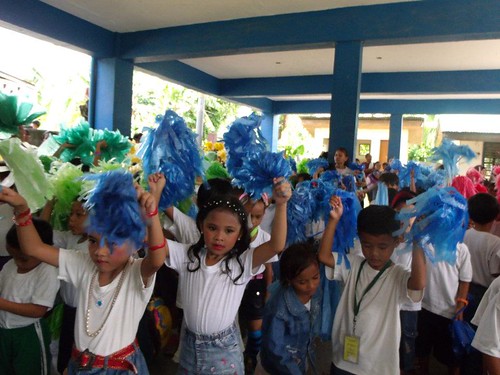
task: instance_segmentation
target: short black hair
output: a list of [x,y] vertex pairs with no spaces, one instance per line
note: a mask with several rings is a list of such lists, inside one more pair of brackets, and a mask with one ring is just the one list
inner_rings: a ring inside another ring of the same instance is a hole
[[[53,245],[53,230],[51,226],[48,222],[35,217],[33,217],[32,220],[34,226],[43,243],[49,245]],[[6,238],[6,244],[12,248],[20,250],[20,246],[19,241],[17,234],[16,225],[13,225],[7,233]]]
[[363,209],[362,209],[357,218],[357,229],[358,233],[365,233],[373,235],[380,235],[387,234],[393,237],[393,232],[397,231],[400,227],[400,222],[396,218],[396,211],[389,206],[377,205],[371,205]]
[[398,175],[392,172],[388,172],[381,174],[379,178],[379,181],[386,184],[387,185],[399,185],[399,179]]
[[279,260],[280,272],[280,282],[283,286],[287,286],[291,281],[312,264],[319,264],[316,252],[312,244],[304,243],[298,243],[290,246],[283,252]]
[[489,194],[485,193],[478,193],[468,199],[468,210],[470,219],[479,224],[487,224],[495,220],[498,215],[500,210],[498,202],[496,198]]

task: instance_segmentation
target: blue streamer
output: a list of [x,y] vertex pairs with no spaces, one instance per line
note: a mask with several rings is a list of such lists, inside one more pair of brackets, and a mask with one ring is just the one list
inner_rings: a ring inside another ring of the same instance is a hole
[[322,168],[325,170],[328,168],[329,164],[328,160],[324,158],[315,158],[317,159],[312,159],[308,161],[306,165],[308,169],[311,176],[318,172],[319,169]]
[[378,205],[389,206],[388,188],[386,184],[382,182],[378,182],[377,185],[377,193],[373,204]]
[[390,162],[389,167],[390,165],[391,172],[397,172],[398,174],[402,172],[404,169],[404,168],[401,161],[398,159],[392,159]]
[[158,209],[163,210],[191,196],[194,192],[196,176],[203,176],[202,159],[196,141],[196,135],[187,126],[184,119],[171,110],[167,110],[164,116],[156,119],[161,124],[154,130],[149,130],[146,136],[145,143],[140,149],[138,154],[143,160],[143,169],[146,176],[159,171],[165,174],[167,182],[162,192]]
[[137,197],[136,191],[133,184],[133,178],[131,174],[123,170],[115,170],[106,173],[85,175],[82,179],[96,182],[95,187],[91,191],[84,206],[89,212],[89,225],[87,229],[88,233],[96,233],[101,235],[101,246],[105,240],[108,244],[110,252],[113,252],[113,244],[120,246],[127,242],[131,245],[129,249],[130,253],[142,247],[143,242],[146,234],[146,225],[141,213]]
[[297,164],[294,158],[290,157],[288,157],[288,162],[289,160],[290,166],[291,168],[294,173],[297,173]]
[[457,164],[460,159],[464,158],[469,161],[476,157],[475,153],[468,145],[456,145],[451,140],[444,138],[440,146],[436,147],[432,150],[433,154],[431,155],[430,160],[435,162],[442,160],[445,172],[445,181],[447,185],[450,185],[453,178],[460,173]]
[[298,184],[293,192],[291,197],[287,204],[287,246],[297,243],[304,242],[307,240],[306,231],[306,226],[312,215],[311,203],[312,199],[308,183],[303,182]]
[[[407,202],[408,205],[414,205],[402,209],[396,218],[402,221],[403,226],[395,235],[405,233],[406,240],[410,243],[414,241],[418,243],[432,262],[446,261],[451,264],[455,264],[456,258],[456,248],[458,243],[463,241],[463,238],[468,226],[469,219],[466,200],[454,187],[438,188],[434,187]],[[406,233],[411,218],[417,217],[410,231]]]
[[282,177],[288,178],[291,174],[291,170],[290,165],[284,157],[284,152],[275,153],[269,152],[264,152],[257,154],[250,154],[244,159],[241,167],[234,171],[232,184],[242,188],[250,197],[258,199],[264,192],[271,196],[273,187],[273,178]]
[[409,187],[411,184],[411,175],[412,171],[414,174],[415,184],[421,177],[421,169],[419,165],[413,161],[409,161],[406,167],[402,169],[398,175],[399,179],[399,186],[400,188]]

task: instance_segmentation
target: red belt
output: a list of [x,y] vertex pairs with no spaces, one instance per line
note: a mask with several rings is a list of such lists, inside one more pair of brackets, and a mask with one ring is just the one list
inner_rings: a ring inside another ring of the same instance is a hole
[[135,352],[138,344],[136,339],[134,343],[108,356],[100,356],[90,352],[88,349],[82,352],[78,351],[74,346],[72,350],[72,359],[76,361],[79,371],[85,370],[89,370],[93,368],[105,368],[120,370],[129,370],[137,374],[137,369],[134,364],[126,359],[129,356]]

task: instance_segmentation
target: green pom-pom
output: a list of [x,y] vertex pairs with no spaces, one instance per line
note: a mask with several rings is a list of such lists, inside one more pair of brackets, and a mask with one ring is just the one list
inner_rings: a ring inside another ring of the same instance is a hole
[[43,165],[36,155],[34,150],[30,151],[22,146],[19,138],[11,138],[0,142],[0,154],[3,158],[13,174],[17,190],[26,200],[30,209],[34,212],[41,208],[45,205],[46,200],[51,199],[53,195],[51,187],[46,177]]
[[106,141],[106,147],[101,147],[101,156],[100,160],[107,161],[114,159],[119,162],[123,161],[130,150],[132,146],[132,144],[127,137],[121,135],[119,131],[110,131],[106,129],[104,130],[95,130],[93,136],[93,141],[94,145],[101,141]]
[[77,157],[81,159],[82,163],[86,165],[92,165],[94,158],[93,154],[95,150],[92,137],[93,137],[93,130],[87,122],[83,122],[72,128],[62,128],[60,134],[53,138],[60,144],[68,143],[75,147],[65,149],[60,156],[61,160],[65,162],[68,162]]
[[53,189],[56,200],[52,211],[51,222],[54,229],[64,231],[68,229],[68,221],[73,202],[79,198],[83,183],[81,179],[83,175],[81,168],[69,163],[64,163],[49,179]]
[[215,178],[222,178],[226,179],[231,178],[229,174],[222,164],[218,162],[213,162],[207,169],[205,173],[206,178],[207,180]]
[[41,161],[43,166],[46,173],[49,173],[51,168],[52,163],[57,159],[46,155],[41,155],[43,156],[39,156],[40,161]]
[[20,102],[17,96],[13,96],[0,93],[0,132],[8,134],[18,134],[19,126],[29,124],[37,118],[46,113],[45,111],[35,112],[31,113],[33,106],[33,104],[26,102]]

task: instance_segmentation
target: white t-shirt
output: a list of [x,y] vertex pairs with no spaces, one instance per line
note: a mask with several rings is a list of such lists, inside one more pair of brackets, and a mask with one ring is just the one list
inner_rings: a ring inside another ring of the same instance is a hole
[[[59,282],[57,278],[58,269],[45,263],[41,263],[29,272],[22,274],[17,272],[17,266],[14,260],[10,259],[5,265],[0,274],[0,297],[12,302],[21,303],[30,303],[52,308],[56,296],[59,288]],[[39,318],[26,317],[0,310],[0,328],[17,328],[29,326],[39,320]]]
[[[259,229],[255,238],[250,244],[249,246],[252,250],[256,248],[262,244],[269,241],[271,239],[271,235],[265,231],[260,228],[260,226],[259,225]],[[270,259],[265,263],[270,263],[279,261],[279,258],[277,254]]]
[[[81,235],[74,235],[69,231],[54,231],[54,246],[60,248],[78,251],[79,252],[88,253],[88,238],[81,242],[79,242],[82,237]],[[59,293],[64,303],[72,307],[76,307],[78,300],[78,296],[76,290],[69,284],[64,281],[61,281]]]
[[166,217],[165,218],[165,223],[164,227],[172,232],[178,242],[186,244],[193,244],[198,242],[200,238],[200,233],[197,227],[195,220],[189,216],[185,214],[177,208],[173,206],[173,221]]
[[260,224],[260,226],[265,232],[270,233],[271,233],[272,229],[272,224],[274,220],[275,212],[276,208],[275,204],[270,204],[266,209],[262,220]]
[[355,291],[359,299],[368,285],[379,272],[373,269],[366,262],[362,270],[357,288],[356,283],[357,275],[364,258],[353,255],[347,255],[351,268],[348,270],[344,261],[339,265],[337,264],[338,254],[334,253],[336,263],[334,270],[325,266],[326,277],[331,280],[339,280],[344,282],[345,286],[335,315],[332,332],[333,361],[338,368],[357,374],[376,375],[399,375],[399,356],[398,352],[401,332],[399,312],[401,303],[411,300],[416,301],[421,299],[423,293],[419,291],[411,291],[407,289],[407,284],[411,274],[399,265],[393,265],[384,272],[380,278],[362,300],[357,318],[355,335],[360,337],[359,356],[358,364],[343,361],[344,343],[344,336],[353,335],[354,299]]
[[[103,356],[109,355],[129,345],[135,340],[139,322],[143,315],[153,291],[155,275],[148,280],[148,285],[144,286],[140,271],[142,260],[130,258],[129,263],[125,270],[126,274],[120,291],[116,299],[115,304],[100,333],[95,337],[88,336],[85,329],[87,309],[89,302],[89,291],[91,280],[96,271],[96,267],[88,253],[82,253],[69,250],[60,249],[59,260],[59,275],[61,279],[71,284],[77,289],[78,299],[75,327],[75,345],[80,352],[87,349],[93,353]],[[121,272],[110,284],[102,287],[98,286],[98,274],[95,279],[93,294],[90,305],[89,331],[94,332],[99,328],[106,317],[121,276]],[[102,302],[102,306],[98,308],[98,301]]]
[[457,253],[455,265],[451,265],[447,262],[443,261],[434,264],[427,260],[427,283],[422,304],[423,308],[433,313],[444,317],[450,319],[455,315],[456,302],[455,301],[459,285],[459,281],[468,282],[472,281],[472,268],[470,260],[470,255],[467,246],[460,242],[457,246]]
[[12,218],[14,214],[14,209],[10,205],[6,204],[1,204],[0,207],[0,256],[10,256],[6,249],[6,237],[7,233],[13,225]]
[[[179,273],[179,286],[184,309],[184,319],[187,327],[195,333],[208,334],[219,332],[234,323],[246,285],[254,275],[264,271],[264,265],[252,270],[253,249],[248,249],[240,256],[244,269],[242,276],[235,284],[227,274],[222,273],[225,269],[223,260],[212,266],[207,266],[205,262],[206,254],[204,249],[200,254],[200,268],[194,272],[187,271],[189,260],[187,253],[189,246],[168,240],[169,256],[166,260],[166,265]],[[229,263],[233,278],[237,277],[241,271],[234,257]]]
[[474,347],[483,353],[495,357],[500,358],[500,277],[497,277],[491,284],[483,297],[474,317],[471,322],[478,326],[472,345]]
[[[406,246],[407,248],[407,243],[400,243],[393,253],[391,260],[396,264],[400,265],[406,270],[411,272],[412,251],[407,251]],[[421,302],[415,302],[409,301],[405,302],[401,305],[401,310],[408,311],[421,311]]]
[[470,254],[473,273],[472,277],[472,281],[487,288],[495,278],[492,274],[500,275],[500,238],[490,233],[478,231],[473,228],[467,230],[464,238],[464,242],[468,247]]

